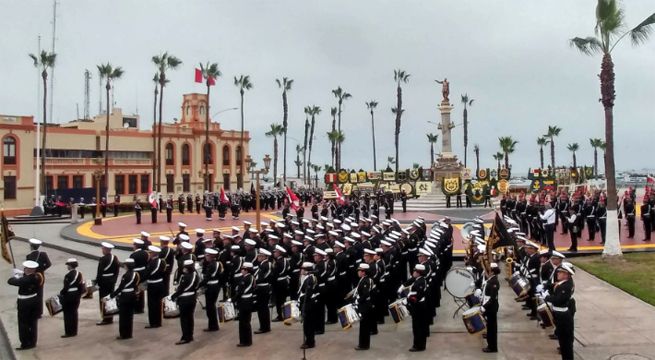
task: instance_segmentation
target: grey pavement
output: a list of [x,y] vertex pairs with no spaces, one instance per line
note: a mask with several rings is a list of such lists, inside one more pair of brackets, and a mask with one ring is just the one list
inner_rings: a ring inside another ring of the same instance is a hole
[[[105,359],[193,359],[220,358],[301,359],[302,330],[300,324],[288,326],[273,322],[272,333],[254,336],[254,345],[249,348],[237,348],[238,336],[237,322],[222,323],[218,333],[203,333],[207,318],[200,307],[196,307],[195,341],[188,345],[174,346],[180,335],[179,319],[166,319],[162,328],[149,330],[143,329],[147,322],[146,315],[135,315],[133,340],[115,341],[118,334],[117,324],[99,327],[94,325],[98,318],[97,295],[94,300],[81,300],[79,336],[62,340],[63,320],[60,314],[53,317],[46,315],[39,322],[39,345],[34,351],[16,352],[17,359],[90,359],[95,357]],[[546,336],[553,330],[543,330],[533,321],[528,320],[508,285],[503,281],[500,294],[499,331],[499,354],[484,354],[479,350],[487,344],[480,336],[467,334],[460,316],[452,317],[456,305],[445,291],[441,308],[424,353],[408,353],[412,340],[410,319],[397,324],[388,323],[379,327],[381,333],[372,337],[371,350],[361,352],[353,349],[357,344],[358,326],[345,332],[337,325],[327,325],[326,334],[317,336],[317,348],[307,350],[307,359],[341,359],[346,358],[369,359],[429,359],[440,358],[463,359],[560,359],[556,351],[557,343]],[[576,359],[608,359],[615,354],[640,354],[655,359],[655,308],[579,270],[575,276],[578,311],[576,315]],[[69,246],[79,253],[98,254],[98,247],[76,243],[58,238],[57,231],[64,225],[40,225],[34,231],[27,224],[13,227],[18,236],[28,237],[35,236],[55,245]],[[0,316],[13,347],[18,346],[15,304],[16,288],[0,281]],[[64,261],[72,255],[59,250],[46,249],[55,265],[46,274],[45,296],[54,295],[61,287],[65,271]],[[75,254],[81,264],[80,269],[86,277],[93,276],[97,262]],[[21,262],[28,250],[27,244],[18,241],[13,243],[15,257]],[[3,262],[0,266],[0,275],[8,279],[11,275],[10,266]],[[116,251],[120,259],[126,258],[128,252]],[[257,330],[257,317],[253,314],[252,327]]]

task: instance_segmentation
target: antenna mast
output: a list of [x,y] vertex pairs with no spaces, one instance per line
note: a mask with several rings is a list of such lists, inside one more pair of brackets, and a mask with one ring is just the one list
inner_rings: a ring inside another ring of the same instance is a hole
[[90,71],[86,68],[84,75],[85,79],[84,96],[84,119],[87,120],[90,118],[90,83],[91,75]]
[[[54,75],[55,71],[53,66],[50,70],[50,92],[49,90],[50,98],[49,114],[50,116],[50,123],[53,123],[54,113],[53,115],[54,92],[54,80],[55,76]],[[56,30],[57,8],[58,3],[57,0],[53,0],[53,9],[52,32],[52,48],[51,52],[55,55],[56,45]]]

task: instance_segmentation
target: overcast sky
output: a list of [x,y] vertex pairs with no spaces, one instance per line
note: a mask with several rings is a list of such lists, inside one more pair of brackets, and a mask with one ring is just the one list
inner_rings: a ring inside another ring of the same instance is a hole
[[[144,129],[152,125],[153,56],[167,50],[184,61],[180,69],[167,75],[171,81],[164,93],[164,119],[179,118],[182,93],[204,92],[204,86],[193,83],[193,70],[199,62],[217,62],[224,75],[212,91],[212,113],[239,105],[239,95],[232,78],[241,74],[250,74],[255,87],[245,95],[246,128],[253,132],[251,152],[256,161],[272,151],[272,140],[263,136],[271,122],[282,122],[281,93],[274,80],[285,75],[295,80],[289,98],[288,169],[294,174],[295,144],[303,139],[304,106],[319,105],[324,112],[318,117],[313,162],[323,164],[331,160],[326,132],[330,126],[330,107],[337,105],[331,91],[339,85],[354,96],[344,104],[342,119],[346,140],[343,146],[343,166],[372,169],[370,117],[364,103],[374,98],[379,104],[376,116],[378,167],[386,165],[386,158],[394,154],[393,136],[394,118],[389,108],[395,105],[394,69],[401,68],[412,75],[403,87],[404,113],[400,139],[400,167],[429,163],[429,145],[425,134],[438,131],[429,121],[438,121],[442,87],[433,81],[447,77],[451,83],[452,118],[457,125],[462,121],[461,93],[476,99],[470,111],[469,159],[473,159],[472,144],[480,144],[482,166],[496,166],[491,156],[499,149],[498,137],[511,135],[520,142],[510,159],[518,176],[539,163],[536,139],[552,124],[564,129],[556,140],[557,164],[573,162],[565,144],[579,142],[578,163],[593,164],[589,138],[604,136],[603,108],[598,101],[600,56],[585,57],[569,46],[570,37],[593,35],[595,0],[553,0],[548,2],[516,0],[477,1],[305,0],[250,1],[60,0],[58,9],[54,103],[54,120],[61,123],[76,118],[76,103],[82,113],[84,97],[84,69],[95,70],[97,64],[109,62],[126,70],[123,78],[116,82],[116,104],[129,113],[139,111]],[[627,40],[613,51],[616,74],[615,138],[618,170],[652,167],[655,107],[655,38],[635,49]],[[37,36],[42,35],[42,46],[51,49],[52,3],[48,0],[0,0],[3,17],[3,33],[0,37],[0,114],[37,115],[37,75],[27,54],[37,52]],[[655,11],[653,0],[625,0],[627,24],[634,26]],[[215,118],[227,129],[239,129],[239,111],[229,111]],[[453,130],[453,149],[463,159],[463,132],[460,125]],[[92,71],[91,114],[98,113],[97,71]]]

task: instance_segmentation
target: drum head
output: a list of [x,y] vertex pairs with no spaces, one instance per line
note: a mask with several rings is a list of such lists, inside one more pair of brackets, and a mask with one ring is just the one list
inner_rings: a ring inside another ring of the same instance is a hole
[[462,313],[462,316],[465,317],[468,315],[474,314],[480,312],[480,307],[478,306],[474,307],[473,307],[467,310]]
[[445,281],[446,290],[454,297],[459,298],[463,298],[470,294],[475,290],[474,277],[472,273],[468,270],[464,268],[460,267],[455,267],[448,271],[446,276]]

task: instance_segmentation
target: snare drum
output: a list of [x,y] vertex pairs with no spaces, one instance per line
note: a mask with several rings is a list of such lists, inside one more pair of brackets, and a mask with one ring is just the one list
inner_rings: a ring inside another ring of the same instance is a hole
[[283,309],[283,316],[285,325],[290,325],[293,323],[300,321],[301,317],[298,301],[293,300],[285,303]]
[[543,326],[547,328],[555,326],[554,325],[554,321],[551,309],[550,308],[545,302],[537,307],[537,313],[539,317],[541,320]]
[[358,314],[354,308],[352,304],[348,304],[338,309],[338,315],[339,321],[341,325],[344,330],[350,329],[354,323],[359,322],[360,318]]
[[180,313],[179,310],[177,303],[168,297],[163,298],[164,306],[164,313],[163,317],[166,318],[174,318],[178,317]]
[[98,290],[98,286],[96,285],[95,280],[86,280],[85,283],[86,291],[83,297],[85,299],[92,299],[93,297],[93,293]]
[[445,286],[447,291],[455,298],[463,298],[475,291],[475,279],[473,273],[467,269],[462,267],[454,267],[448,271],[445,280]]
[[512,284],[512,288],[518,298],[521,299],[528,295],[529,292],[531,287],[530,284],[527,279],[521,277],[516,279],[516,281]]
[[102,302],[102,317],[106,317],[111,316],[118,314],[119,310],[116,298],[109,298],[107,299],[103,299]]
[[467,330],[470,334],[475,334],[485,330],[486,328],[486,324],[481,312],[480,307],[473,307],[463,313],[462,318],[465,326]]
[[45,303],[47,309],[51,317],[63,311],[63,307],[61,303],[61,297],[60,295],[56,295],[47,299]]
[[390,315],[396,324],[403,320],[409,315],[409,313],[406,306],[402,303],[402,300],[397,300],[388,306]]
[[228,302],[219,302],[217,309],[219,321],[222,323],[228,321],[230,321],[234,319],[236,314],[235,313],[234,305],[232,302],[226,301]]
[[482,305],[479,297],[474,295],[475,294],[470,294],[465,297],[465,299],[467,304],[469,308],[471,308]]

